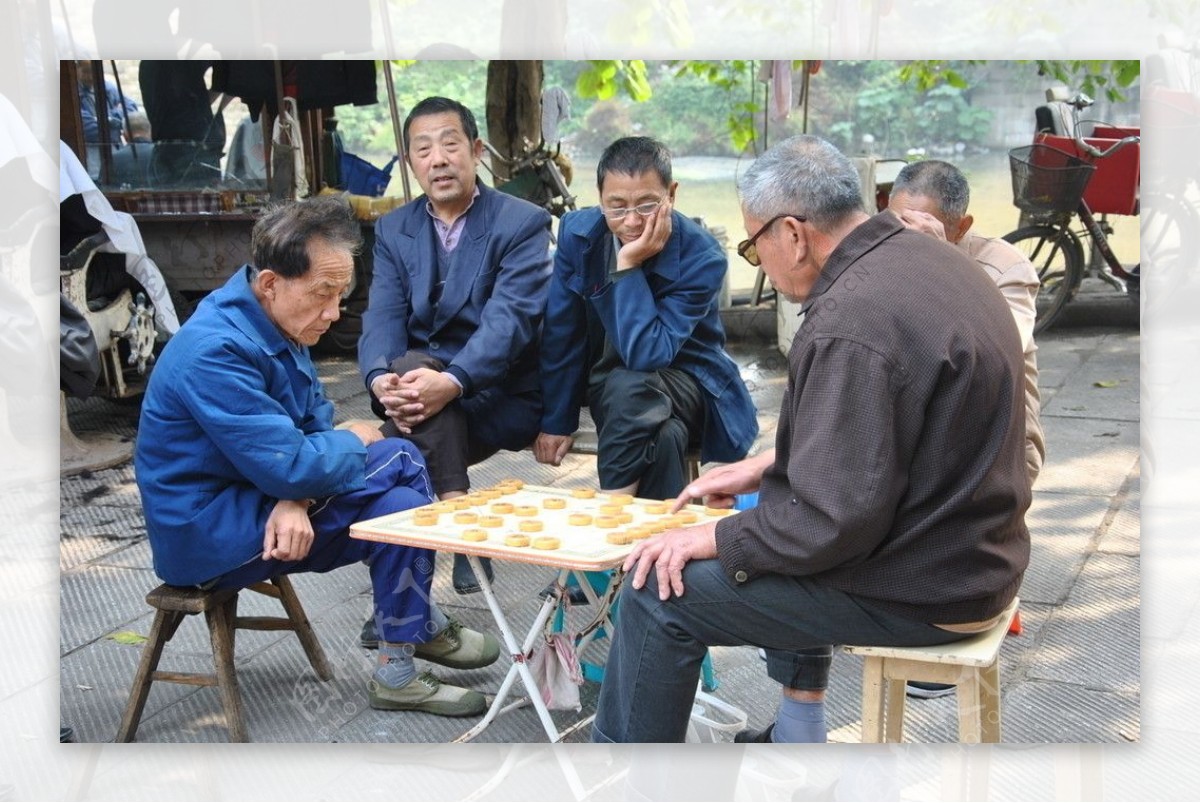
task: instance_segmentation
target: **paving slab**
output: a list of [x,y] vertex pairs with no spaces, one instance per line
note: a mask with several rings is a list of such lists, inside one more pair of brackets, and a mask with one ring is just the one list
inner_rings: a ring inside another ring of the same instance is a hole
[[1117,692],[1136,699],[1140,675],[1139,647],[1140,637],[1139,563],[1136,557],[1096,553],[1090,557],[1070,595],[1043,630],[1037,655],[1029,664],[1027,674],[1032,680],[1056,680],[1061,684]]
[[1034,501],[1026,515],[1026,524],[1030,532],[1031,546],[1030,560],[1019,594],[1024,602],[1054,604],[1062,602],[1070,591],[1086,558],[1087,551],[1110,507],[1106,497],[1074,494],[1035,494]]
[[1039,492],[1089,494],[1108,497],[1116,493],[1125,481],[1138,458],[1140,443],[1140,429],[1138,423],[1103,419],[1050,416],[1043,416],[1041,420],[1047,439],[1047,458],[1034,487]]

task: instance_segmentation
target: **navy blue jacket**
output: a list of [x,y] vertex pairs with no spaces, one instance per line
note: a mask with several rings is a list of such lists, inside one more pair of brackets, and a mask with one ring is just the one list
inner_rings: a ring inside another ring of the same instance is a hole
[[375,376],[387,371],[391,361],[409,350],[423,351],[442,360],[461,383],[466,397],[495,386],[513,392],[537,389],[538,339],[550,273],[550,214],[538,207],[480,184],[478,196],[469,210],[460,242],[454,252],[455,270],[447,279],[439,304],[431,303],[437,268],[436,234],[423,195],[377,221],[372,282],[358,352],[361,373],[368,387]]
[[626,368],[642,372],[672,367],[692,375],[705,395],[707,412],[701,446],[702,461],[732,462],[744,457],[758,433],[756,411],[735,363],[724,350],[725,336],[719,315],[718,298],[727,268],[727,258],[713,238],[690,218],[672,211],[672,233],[662,251],[638,269],[616,281],[609,280],[605,241],[612,236],[598,206],[565,215],[561,222],[544,328],[542,351],[543,432],[564,436],[575,432],[586,393],[588,373],[585,305],[590,304],[603,324],[607,336]]

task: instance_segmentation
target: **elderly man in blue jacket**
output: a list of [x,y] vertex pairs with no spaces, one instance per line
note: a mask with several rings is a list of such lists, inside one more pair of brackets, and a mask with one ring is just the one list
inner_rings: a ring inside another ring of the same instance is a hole
[[434,552],[353,539],[347,534],[350,523],[425,504],[433,495],[422,455],[406,439],[385,439],[374,426],[333,429],[333,405],[326,399],[308,350],[339,316],[339,301],[352,279],[354,254],[361,242],[360,227],[345,202],[326,196],[281,207],[260,218],[251,237],[254,264],[239,268],[224,286],[207,297],[164,350],[153,373],[143,403],[134,462],[157,574],[168,584],[216,589],[244,587],[280,574],[328,570],[363,560],[369,565],[381,642],[379,664],[368,685],[371,707],[455,716],[480,714],[487,706],[480,692],[443,684],[429,672],[417,673],[414,656],[458,669],[482,668],[498,658],[498,641],[447,618],[430,600]]
[[598,431],[598,471],[601,488],[660,499],[676,497],[688,482],[685,459],[688,446],[699,445],[703,462],[742,460],[758,432],[756,412],[736,365],[724,350],[725,336],[719,315],[718,297],[727,269],[727,258],[714,239],[696,223],[673,208],[677,189],[666,147],[649,137],[626,137],[613,142],[603,153],[596,171],[601,205],[566,215],[562,220],[546,312],[541,356],[542,422],[534,450],[537,461],[557,465],[571,448],[581,406],[588,405]]

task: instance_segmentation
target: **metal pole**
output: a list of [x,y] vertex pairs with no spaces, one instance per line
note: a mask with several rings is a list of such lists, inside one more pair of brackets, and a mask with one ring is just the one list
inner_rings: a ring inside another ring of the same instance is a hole
[[400,170],[404,199],[407,204],[412,198],[407,169],[407,159],[404,147],[402,132],[397,105],[394,83],[389,59],[384,59],[382,66],[384,73],[387,90],[397,154],[400,156]]

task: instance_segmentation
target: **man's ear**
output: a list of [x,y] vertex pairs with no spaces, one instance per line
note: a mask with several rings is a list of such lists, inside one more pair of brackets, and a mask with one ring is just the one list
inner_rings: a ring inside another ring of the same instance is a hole
[[775,232],[768,232],[766,236],[774,236],[776,242],[781,254],[788,254],[788,260],[798,266],[802,264],[808,255],[812,245],[809,234],[803,223],[793,217],[786,217],[775,224],[776,228]]
[[260,269],[254,280],[254,286],[260,295],[271,298],[273,298],[278,280],[280,275],[269,269]]
[[969,214],[965,214],[960,220],[953,238],[953,242],[957,243],[965,236],[973,224],[973,216]]
[[474,159],[479,162],[482,158],[484,147],[483,140],[480,138],[476,138],[473,144],[473,149]]
[[676,198],[676,194],[678,186],[678,181],[672,181],[668,189],[668,197],[673,206]]

